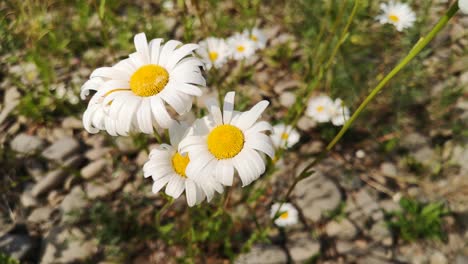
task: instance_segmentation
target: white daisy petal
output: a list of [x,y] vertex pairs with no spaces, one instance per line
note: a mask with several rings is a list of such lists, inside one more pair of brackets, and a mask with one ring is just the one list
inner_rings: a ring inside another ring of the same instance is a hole
[[234,109],[234,104],[235,92],[228,92],[225,97],[223,107],[223,122],[226,124],[230,124]]
[[195,50],[199,47],[198,46],[197,44],[186,44],[179,48],[174,51],[169,59],[169,61],[167,65],[166,66],[167,69],[171,70],[180,60],[189,55]]
[[174,120],[172,119],[164,106],[164,105],[160,98],[156,97],[152,97],[151,100],[151,108],[153,115],[153,116],[158,124],[163,128],[169,128]]
[[154,39],[150,41],[149,45],[149,49],[151,57],[151,59],[150,63],[158,65],[159,63],[160,47],[163,40],[162,38],[157,38],[159,39]]
[[159,62],[158,64],[164,67],[168,64],[171,54],[173,53],[177,46],[181,45],[182,43],[178,41],[174,40],[169,40],[162,48],[160,55]]
[[246,112],[242,113],[242,115],[237,119],[237,123],[236,125],[243,130],[247,130],[249,128],[255,123],[266,108],[269,104],[269,102],[265,100],[258,103],[250,110]]
[[134,41],[135,47],[138,53],[140,53],[144,64],[149,64],[150,62],[150,56],[148,44],[145,33],[140,33],[136,35],[135,34]]

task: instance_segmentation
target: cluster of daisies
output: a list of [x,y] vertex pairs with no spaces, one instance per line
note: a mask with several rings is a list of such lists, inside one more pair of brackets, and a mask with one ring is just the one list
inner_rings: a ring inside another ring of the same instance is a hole
[[242,112],[234,110],[235,92],[228,92],[221,107],[214,98],[204,101],[209,114],[189,124],[177,121],[173,116],[182,115],[190,111],[195,97],[203,95],[200,87],[207,86],[201,71],[205,66],[203,61],[193,53],[200,48],[195,44],[185,44],[171,39],[164,44],[162,39],[154,39],[148,42],[143,32],[134,37],[136,52],[111,67],[104,67],[93,70],[89,80],[82,86],[82,98],[86,97],[91,91],[95,91],[83,116],[83,123],[86,130],[92,134],[103,130],[114,136],[121,135],[125,136],[132,132],[151,134],[167,129],[170,140],[169,144],[162,144],[150,151],[149,158],[143,168],[144,176],[153,178],[152,190],[155,194],[165,187],[165,192],[173,198],[178,198],[184,191],[189,207],[206,200],[210,201],[217,192],[222,194],[224,186],[232,186],[236,171],[243,186],[248,185],[265,173],[265,154],[273,159],[275,151],[272,141],[266,132],[273,129],[266,121],[258,121],[261,115],[269,104],[268,100],[259,102],[248,111]]
[[259,28],[254,28],[251,30],[245,30],[241,33],[236,33],[232,36],[226,39],[210,37],[200,42],[199,47],[196,52],[202,59],[208,70],[212,68],[221,68],[229,59],[242,60],[250,58],[255,52],[257,50],[265,48],[267,41],[265,34]]
[[330,122],[336,126],[341,126],[349,119],[350,113],[349,108],[344,105],[343,101],[339,98],[334,100],[329,97],[325,95],[320,95],[309,100],[306,112],[306,115],[313,119],[318,123],[325,123]]

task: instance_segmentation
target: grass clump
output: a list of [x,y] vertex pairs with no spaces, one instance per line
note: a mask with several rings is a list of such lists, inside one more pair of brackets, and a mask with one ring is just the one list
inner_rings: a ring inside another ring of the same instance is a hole
[[442,223],[443,221],[443,217],[449,213],[442,202],[422,203],[418,201],[406,198],[400,200],[401,211],[391,212],[390,215],[392,220],[388,222],[389,227],[402,239],[409,242],[422,239],[443,240],[445,236]]

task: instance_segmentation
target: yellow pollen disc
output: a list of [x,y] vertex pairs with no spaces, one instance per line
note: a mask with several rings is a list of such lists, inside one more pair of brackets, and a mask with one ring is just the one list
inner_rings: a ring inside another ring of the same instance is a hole
[[240,46],[237,46],[237,51],[239,52],[243,52],[245,49],[246,48],[242,45],[238,45]]
[[400,20],[398,16],[391,14],[387,17],[393,22],[398,22]]
[[177,152],[173,155],[172,160],[172,165],[176,173],[182,177],[184,177],[186,178],[185,170],[190,160],[188,156],[189,155],[183,156],[181,154]]
[[210,52],[209,53],[209,57],[212,62],[216,60],[217,59],[219,55],[218,56],[218,52],[212,51]]
[[256,36],[252,35],[251,34],[251,38],[250,36],[251,40],[253,40],[255,42],[259,41],[258,40],[258,38]]
[[321,112],[324,111],[324,107],[323,106],[319,106],[316,108],[317,112]]
[[282,133],[281,138],[281,139],[286,140],[288,139],[289,135],[288,133]]
[[130,87],[133,93],[137,95],[142,97],[146,97],[154,95],[162,91],[165,87],[169,80],[169,75],[167,71],[162,67],[154,64],[151,64],[140,67],[131,77],[130,80]]
[[208,149],[218,160],[231,158],[236,156],[243,148],[244,144],[244,135],[240,129],[234,126],[230,125],[220,125],[212,130],[208,136],[207,141]]
[[279,217],[281,219],[287,219],[289,215],[288,212],[286,212],[282,213]]

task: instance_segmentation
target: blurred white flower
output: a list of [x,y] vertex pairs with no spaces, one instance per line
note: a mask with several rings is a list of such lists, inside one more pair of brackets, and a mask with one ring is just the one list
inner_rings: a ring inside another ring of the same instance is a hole
[[468,14],[468,0],[459,0],[458,3],[459,8],[463,13]]
[[273,144],[278,148],[282,148],[284,147],[289,148],[293,146],[299,141],[300,137],[300,135],[298,131],[294,129],[290,125],[286,126],[285,124],[278,124],[273,127],[273,131],[270,137],[271,137]]
[[307,115],[316,121],[320,123],[330,122],[335,107],[334,103],[330,97],[326,96],[317,96],[319,97],[312,98],[309,100],[308,105],[306,112],[306,116]]
[[170,144],[162,144],[151,151],[149,155],[149,159],[145,164],[143,168],[144,176],[146,178],[151,176],[154,181],[152,189],[152,193],[157,193],[166,185],[165,193],[170,196],[176,199],[185,191],[187,203],[190,207],[203,201],[205,197],[203,190],[192,180],[188,178],[185,172],[187,166],[190,162],[190,159],[188,155],[184,155],[178,152],[178,145],[188,131],[189,126],[185,124],[179,124],[178,122],[174,122],[172,126],[169,128]]
[[[153,133],[154,128],[158,125],[163,128],[169,128],[173,121],[166,108],[165,103],[169,104],[179,115],[183,114],[190,110],[194,96],[199,96],[203,93],[198,86],[205,86],[206,82],[201,73],[202,62],[191,53],[199,46],[195,44],[189,44],[183,45],[180,41],[170,40],[162,46],[162,39],[154,39],[148,44],[145,33],[136,34],[134,39],[136,52],[129,55],[129,58],[121,61],[112,67],[104,67],[96,69],[91,75],[90,80],[82,86],[82,97],[86,96],[90,90],[96,90],[93,101],[108,109],[105,113],[117,122],[115,130],[107,132],[112,135],[126,135],[133,130],[149,134]],[[95,85],[95,78],[99,78],[103,81],[102,85]],[[84,114],[92,120],[92,114]],[[96,133],[97,131],[93,129],[89,133]],[[93,123],[85,119],[84,123]],[[94,82],[91,86],[88,82]]]
[[267,38],[263,32],[259,29],[255,27],[250,31],[246,29],[243,33],[243,34],[252,40],[255,44],[255,48],[257,49],[261,49],[265,48],[267,42]]
[[231,56],[236,60],[240,60],[250,58],[255,52],[255,42],[254,42],[247,36],[243,34],[237,33],[227,39],[227,42],[231,52]]
[[386,24],[388,23],[394,25],[398,31],[403,31],[404,29],[412,27],[416,19],[416,15],[411,8],[408,3],[400,3],[392,0],[387,3],[381,3],[380,8],[382,13],[375,18],[382,24]]
[[[206,185],[213,185],[206,180],[212,180],[207,175],[213,175],[214,179],[226,186],[233,185],[234,172],[237,171],[243,186],[248,185],[261,176],[265,171],[265,161],[259,152],[263,152],[272,158],[274,157],[274,149],[270,138],[263,132],[271,130],[270,124],[264,121],[257,121],[268,105],[268,101],[260,101],[248,111],[242,112],[234,111],[234,92],[228,92],[225,97],[222,112],[215,99],[208,100],[206,104],[210,114],[198,120],[193,124],[191,133],[180,143],[179,147],[182,153],[187,152],[192,159],[187,168],[187,176],[194,179],[202,188],[211,188]],[[204,189],[209,199],[208,191]]]
[[[297,223],[298,223],[298,212],[297,210],[292,204],[288,203],[283,203],[281,207],[279,213],[279,217],[273,222],[277,225],[283,227],[293,225]],[[275,214],[280,206],[280,203],[275,203],[271,208],[270,213],[270,217],[273,219],[275,216]]]
[[211,67],[220,68],[225,64],[230,55],[230,51],[229,47],[224,40],[219,38],[209,37],[199,43],[199,47],[196,52],[201,56],[204,63],[207,69],[211,69]]
[[340,126],[344,125],[347,120],[348,120],[350,115],[350,111],[348,107],[346,107],[341,99],[337,98],[334,103],[334,107],[333,107],[331,115],[331,120],[334,126]]

